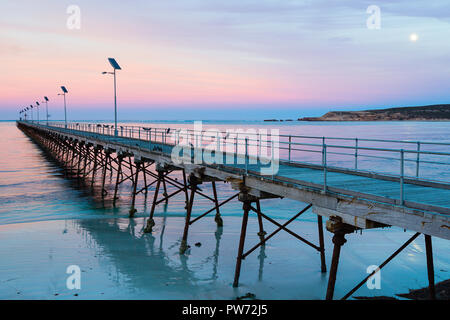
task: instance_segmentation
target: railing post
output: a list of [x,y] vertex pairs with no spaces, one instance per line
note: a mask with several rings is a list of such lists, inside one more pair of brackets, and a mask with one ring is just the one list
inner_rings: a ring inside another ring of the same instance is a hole
[[194,132],[195,138],[195,148],[198,149],[199,147],[199,143],[198,134]]
[[327,189],[327,148],[326,144],[323,144],[323,148],[322,152],[323,156],[322,160],[324,177],[323,188],[323,192],[326,193]]
[[358,138],[355,138],[355,170],[359,169],[358,168]]
[[400,163],[401,161],[400,168],[400,201],[401,205],[404,205],[404,151],[402,148],[400,151]]
[[221,133],[217,132],[217,151],[219,152],[221,151],[221,147],[220,134]]
[[272,175],[272,181],[274,178],[274,172],[275,168],[274,161],[275,163],[274,158],[274,143],[272,135],[271,137],[271,159]]
[[418,140],[417,145],[417,150],[416,167],[416,176],[418,179],[419,175],[419,171],[420,157],[420,143]]
[[245,138],[245,172],[247,176],[248,174],[248,138]]
[[289,149],[288,160],[290,164],[291,161],[291,146],[292,138],[290,134],[289,136],[289,143],[288,147]]

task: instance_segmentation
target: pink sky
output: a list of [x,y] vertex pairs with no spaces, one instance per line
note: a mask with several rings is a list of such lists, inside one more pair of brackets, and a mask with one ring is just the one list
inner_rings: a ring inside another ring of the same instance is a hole
[[[131,119],[135,110],[192,110],[192,117],[213,116],[215,109],[229,109],[231,118],[239,117],[242,112],[257,117],[255,110],[265,110],[260,114],[277,116],[277,109],[284,110],[282,115],[302,116],[302,111],[322,113],[328,109],[376,107],[444,103],[449,101],[449,77],[450,38],[449,17],[442,14],[450,6],[444,1],[434,1],[434,10],[419,10],[420,1],[410,1],[408,6],[393,4],[382,6],[382,26],[380,30],[369,30],[366,26],[366,1],[349,1],[345,6],[318,1],[314,3],[274,1],[208,1],[178,0],[169,2],[154,1],[109,2],[77,1],[81,12],[81,30],[71,30],[66,27],[68,2],[60,1],[17,1],[1,4],[0,41],[0,57],[3,65],[0,77],[1,119],[13,119],[20,107],[30,105],[45,95],[50,98],[54,118],[61,118],[61,97],[56,96],[63,84],[69,89],[68,100],[74,117],[88,118],[91,111],[111,110],[113,79],[100,73],[111,69],[106,58],[115,57],[123,69],[118,74],[118,95],[121,114]],[[419,40],[413,43],[408,39],[411,33],[419,34]]]

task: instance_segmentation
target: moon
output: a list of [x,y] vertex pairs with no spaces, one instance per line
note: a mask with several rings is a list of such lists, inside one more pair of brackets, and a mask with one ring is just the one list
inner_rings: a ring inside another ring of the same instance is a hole
[[418,35],[415,33],[411,33],[413,34],[410,34],[409,38],[411,42],[416,42],[418,39]]

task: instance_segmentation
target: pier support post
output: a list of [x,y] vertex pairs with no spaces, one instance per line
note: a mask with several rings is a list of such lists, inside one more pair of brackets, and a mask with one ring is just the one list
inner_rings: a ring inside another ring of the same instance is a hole
[[71,171],[72,171],[74,164],[74,162],[76,154],[76,147],[77,143],[76,141],[72,141],[72,147],[71,145],[72,152],[71,156],[70,165],[69,167]]
[[91,153],[90,149],[90,145],[89,144],[85,144],[85,151],[83,167],[83,178],[87,177],[86,176],[87,171],[86,168],[88,166],[88,162],[87,162],[90,157]]
[[102,197],[103,197],[107,194],[107,190],[105,188],[106,170],[107,172],[108,159],[110,155],[110,151],[109,150],[105,150],[105,154],[103,166],[102,186]]
[[143,173],[144,185],[145,187],[144,192],[147,198],[148,190],[148,186],[147,182],[146,171],[147,171],[145,166],[143,165],[142,171]]
[[91,187],[93,187],[95,179],[95,177],[97,169],[98,157],[98,153],[99,149],[97,145],[95,148],[94,146],[93,158],[94,156],[94,161],[92,174]]
[[120,183],[120,179],[122,174],[122,162],[124,158],[124,155],[121,153],[119,153],[117,157],[117,161],[118,165],[117,172],[116,181],[113,199],[113,205],[115,206],[117,198],[118,188]]
[[82,158],[83,160],[82,152],[84,147],[84,143],[82,142],[81,141],[78,145],[78,154],[77,167],[76,174],[78,178],[81,178],[81,168]]
[[321,271],[322,273],[326,273],[327,269],[326,265],[325,256],[324,238],[323,231],[323,223],[322,216],[318,215],[318,225],[319,243],[320,249],[321,267]]
[[242,261],[247,227],[249,211],[251,210],[251,200],[247,194],[240,194],[239,197],[243,204],[243,209],[244,213],[243,214],[241,230],[240,239],[237,258],[236,263],[235,274],[234,278],[233,287],[238,287]]
[[160,187],[162,179],[164,172],[158,168],[157,164],[158,180],[157,178],[156,190],[155,190],[151,209],[149,218],[147,221],[146,226],[144,230],[144,233],[151,233],[152,229],[155,224],[153,217],[156,206],[156,204]]
[[430,235],[424,235],[425,239],[426,252],[427,264],[428,279],[429,283],[430,299],[432,300],[436,300],[435,286],[434,275],[433,252],[432,254],[432,240]]
[[[267,234],[264,230],[263,226],[263,222],[261,214],[261,210],[259,198],[256,202],[257,215],[259,228],[258,236],[259,236],[261,242],[263,241],[266,234]],[[261,245],[264,246],[265,246],[265,242]]]
[[128,159],[129,169],[131,174],[130,177],[133,183],[134,183],[134,175],[133,166],[131,158],[131,156],[129,156]]
[[166,198],[165,202],[167,203],[168,202],[168,198],[167,198],[168,196],[166,183],[164,175],[162,175],[163,191],[164,189],[163,196],[164,197]]
[[339,219],[335,219],[334,220],[332,216],[327,222],[327,227],[328,231],[335,233],[332,239],[334,245],[332,258],[327,289],[326,296],[326,300],[332,300],[333,298],[339,261],[341,248],[346,242],[345,235],[351,233],[355,231],[355,227],[342,223]]
[[199,182],[195,176],[191,175],[189,178],[189,183],[191,188],[191,192],[188,204],[186,215],[185,225],[182,239],[179,252],[181,253],[179,254],[184,254],[188,247],[187,242],[188,233],[193,205],[194,201],[194,197],[197,190],[197,186]]
[[85,146],[84,142],[80,142],[79,144],[78,151],[78,156],[77,169],[77,173],[76,173],[78,178],[80,179],[81,177],[82,168],[83,158],[83,151]]
[[337,272],[341,246],[346,243],[345,234],[345,233],[340,232],[336,232],[334,235],[332,240],[334,244],[332,259],[327,289],[326,296],[326,300],[332,300],[333,298],[336,279]]
[[138,182],[139,174],[142,163],[141,161],[137,161],[136,163],[136,167],[135,178],[133,182],[133,186],[132,201],[131,207],[129,211],[129,216],[130,218],[134,217],[134,216],[137,211],[135,208],[135,204],[136,192]]
[[69,142],[66,138],[65,144],[65,148],[64,151],[65,155],[65,159],[64,161],[67,168],[68,165],[70,149],[70,140]]
[[183,181],[184,185],[185,201],[185,208],[187,211],[189,200],[188,189],[188,185],[187,182],[185,169],[182,169]]

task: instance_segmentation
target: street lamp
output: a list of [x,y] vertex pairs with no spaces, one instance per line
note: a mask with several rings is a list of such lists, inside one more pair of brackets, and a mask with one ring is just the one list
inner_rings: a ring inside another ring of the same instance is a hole
[[66,103],[66,99],[65,94],[69,92],[68,91],[65,87],[66,86],[61,86],[61,88],[63,92],[62,94],[57,94],[59,95],[63,95],[64,97],[64,106],[65,122],[65,128],[67,128],[67,120]]
[[114,135],[116,136],[118,135],[117,126],[117,104],[116,85],[116,70],[121,70],[121,68],[118,64],[114,58],[108,58],[109,63],[110,63],[113,68],[114,71],[112,72],[102,72],[102,74],[112,74],[114,77],[114,104],[115,110],[114,108],[115,114],[115,118]]
[[33,111],[33,105],[30,105],[31,111],[31,118],[32,122],[34,122]]
[[44,100],[45,101],[41,102],[46,104],[46,124],[48,127],[48,117],[49,119],[48,110],[48,102],[49,100],[47,96],[44,96]]
[[40,119],[39,118],[39,104],[40,106],[39,102],[36,101],[37,113],[37,120],[39,124]]

